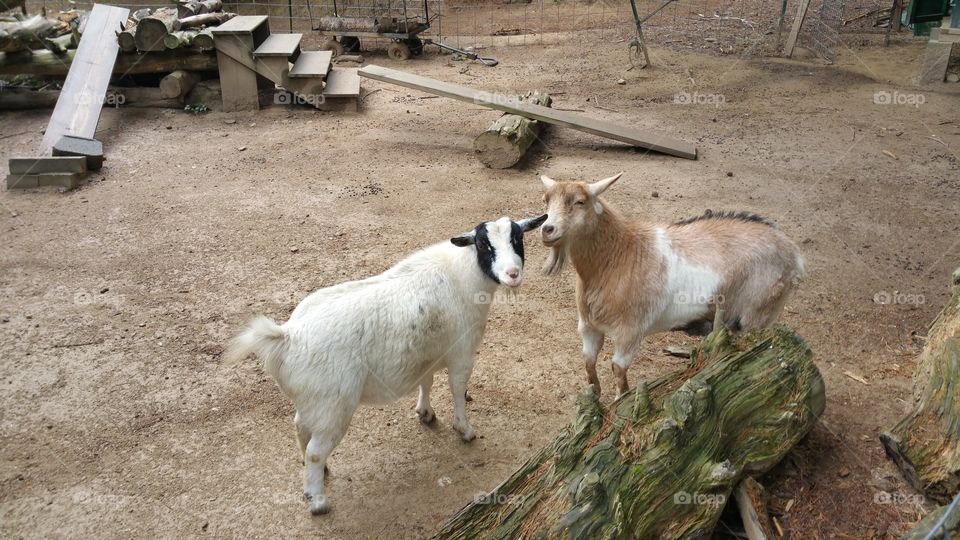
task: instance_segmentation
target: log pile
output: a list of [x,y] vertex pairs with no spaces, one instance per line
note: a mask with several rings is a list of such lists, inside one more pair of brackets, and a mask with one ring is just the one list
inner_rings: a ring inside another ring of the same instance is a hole
[[490,494],[477,497],[443,524],[435,538],[709,538],[726,504],[736,496],[742,512],[748,514],[752,531],[769,530],[761,496],[747,479],[771,469],[814,425],[826,406],[823,381],[807,344],[784,325],[733,337],[721,323],[692,353],[691,364],[686,370],[638,387],[604,408],[591,387],[579,397],[575,423],[535,455]]
[[6,17],[0,19],[0,52],[11,53],[40,49],[46,49],[62,54],[68,48],[75,48],[79,37],[77,30],[86,15],[86,11],[71,10],[59,13],[55,18],[48,18],[43,15]]
[[192,49],[202,51],[213,50],[214,45],[210,27],[220,25],[236,16],[236,13],[222,12],[222,0],[180,0],[175,8],[159,8],[153,11],[147,10],[140,10],[132,14],[123,31],[118,32],[118,43],[122,51],[127,52],[139,51],[146,52],[154,52],[178,49]]

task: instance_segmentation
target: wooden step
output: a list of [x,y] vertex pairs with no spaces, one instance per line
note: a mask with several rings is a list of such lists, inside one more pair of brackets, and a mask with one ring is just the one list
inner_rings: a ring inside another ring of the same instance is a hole
[[309,51],[302,52],[289,73],[289,77],[294,78],[302,78],[317,77],[322,78],[326,77],[330,69],[332,56],[332,51]]
[[267,16],[236,16],[225,23],[211,28],[211,33],[215,35],[226,34],[251,34],[258,30],[260,26],[265,24],[269,27]]
[[327,76],[326,80],[326,84],[323,90],[323,96],[330,98],[338,98],[359,97],[360,91],[360,77],[358,73],[359,68],[346,68],[334,67]]
[[300,45],[302,38],[302,34],[298,33],[291,34],[271,34],[254,52],[254,57],[282,57],[287,58],[291,61],[295,61],[300,54]]

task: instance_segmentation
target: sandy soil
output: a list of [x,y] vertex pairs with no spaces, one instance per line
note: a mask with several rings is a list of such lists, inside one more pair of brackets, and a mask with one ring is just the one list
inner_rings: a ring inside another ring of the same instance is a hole
[[[829,404],[822,421],[785,462],[764,478],[780,523],[792,538],[863,538],[892,536],[928,512],[884,457],[876,436],[903,413],[910,394],[910,374],[927,326],[947,297],[948,278],[960,258],[960,123],[957,85],[918,89],[912,83],[923,48],[914,45],[845,51],[833,67],[814,60],[736,59],[654,50],[655,68],[627,71],[625,44],[600,51],[558,46],[493,50],[503,63],[494,70],[432,54],[400,65],[372,53],[375,62],[491,90],[553,92],[558,106],[669,133],[697,143],[703,157],[692,161],[638,152],[571,130],[553,129],[519,170],[487,171],[471,155],[471,141],[498,113],[368,81],[360,115],[274,107],[256,113],[195,115],[173,110],[106,110],[101,125],[109,164],[77,191],[0,192],[0,401],[0,534],[10,537],[87,536],[317,536],[328,538],[424,537],[478,492],[489,490],[568,423],[583,379],[570,273],[550,280],[537,272],[546,249],[528,242],[528,277],[518,297],[495,304],[471,385],[470,417],[482,438],[464,445],[450,428],[451,406],[442,375],[434,394],[440,424],[431,430],[417,423],[412,395],[388,407],[361,409],[331,460],[333,514],[312,518],[301,500],[301,468],[287,401],[257,364],[224,367],[219,360],[224,344],[252,313],[284,319],[301,298],[316,288],[380,272],[410,251],[503,215],[521,217],[541,212],[539,172],[563,179],[594,179],[623,170],[627,173],[607,198],[629,215],[669,222],[710,208],[752,210],[776,220],[803,248],[810,272],[783,317],[811,342],[827,384]],[[39,142],[47,111],[0,115],[1,158],[31,154]],[[683,361],[662,355],[662,346],[690,343],[691,337],[670,333],[651,337],[630,372],[632,383],[677,369]],[[897,93],[894,101],[923,99],[921,106],[874,104],[875,92]],[[606,353],[600,381],[612,389]],[[694,98],[677,104],[678,92]]]

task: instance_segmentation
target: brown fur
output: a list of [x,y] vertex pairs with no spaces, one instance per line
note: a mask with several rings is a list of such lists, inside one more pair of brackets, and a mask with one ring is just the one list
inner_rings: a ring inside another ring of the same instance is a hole
[[[770,325],[779,316],[788,295],[802,272],[802,261],[797,246],[771,223],[755,215],[726,213],[710,214],[670,225],[627,219],[599,197],[591,195],[591,185],[581,182],[553,182],[546,178],[547,189],[544,198],[549,216],[542,233],[552,252],[546,264],[548,273],[557,273],[567,257],[577,273],[577,302],[589,381],[599,389],[595,373],[596,357],[588,343],[588,334],[609,335],[613,342],[619,391],[625,391],[627,366],[636,354],[643,336],[659,330],[653,325],[671,298],[665,298],[668,261],[658,247],[658,230],[664,232],[674,253],[694,266],[710,268],[721,280],[704,318],[713,316],[715,309],[722,308],[729,327],[748,329]],[[547,237],[547,225],[554,225],[558,238]],[[608,182],[600,190],[616,181],[616,177],[598,183]]]

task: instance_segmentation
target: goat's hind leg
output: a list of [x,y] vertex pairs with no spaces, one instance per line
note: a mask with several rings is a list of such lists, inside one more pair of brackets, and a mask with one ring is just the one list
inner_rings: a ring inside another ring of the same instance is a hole
[[428,425],[436,421],[436,416],[433,408],[430,402],[430,394],[434,380],[434,374],[430,373],[424,377],[420,383],[416,411],[421,422]]
[[324,480],[327,473],[326,462],[335,447],[339,444],[346,432],[356,407],[358,403],[346,403],[341,400],[330,404],[325,409],[325,415],[310,426],[310,438],[305,447],[304,464],[304,495],[309,501],[310,512],[314,515],[324,514],[330,511],[330,504],[329,499],[324,492]]

